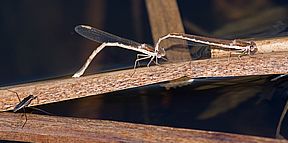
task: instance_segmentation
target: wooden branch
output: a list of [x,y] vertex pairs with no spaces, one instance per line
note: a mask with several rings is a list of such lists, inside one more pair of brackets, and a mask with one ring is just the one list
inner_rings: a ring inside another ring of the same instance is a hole
[[288,51],[288,37],[278,37],[274,38],[265,39],[261,40],[257,40],[255,41],[258,48],[258,52],[256,53],[266,53],[277,52]]
[[28,118],[27,124],[22,128],[21,128],[24,118],[21,118],[21,114],[9,113],[0,113],[0,140],[9,140],[31,142],[194,142],[207,143],[243,142],[268,143],[276,142],[285,143],[288,141],[268,138],[232,134],[207,131],[203,131],[187,129],[164,127],[149,125],[145,125],[110,121],[82,119],[78,118],[56,117],[39,115],[27,114]]
[[[184,33],[185,33],[180,14],[176,0],[146,0],[147,12],[148,10],[150,25],[151,25],[152,35],[155,43],[157,42],[159,38],[173,32]],[[179,52],[170,50],[166,53],[169,60],[177,61],[190,60],[191,58],[188,49],[183,49],[186,51],[184,52]],[[169,47],[173,45],[173,41],[166,40],[161,43],[161,46],[165,47]],[[184,42],[186,41],[182,41],[180,42]]]
[[[236,57],[217,59],[213,59],[192,61],[168,64],[163,64],[159,66],[154,66],[136,69],[135,74],[133,69],[111,72],[98,74],[76,78],[59,79],[20,85],[9,87],[2,87],[2,89],[8,88],[18,93],[21,99],[22,99],[30,94],[38,96],[39,102],[33,101],[32,105],[49,103],[72,99],[89,96],[136,87],[172,80],[185,76],[191,78],[202,77],[225,76],[240,76],[253,75],[276,74],[283,74],[288,72],[288,52],[274,52],[276,53],[264,54],[259,54],[251,56],[245,56],[240,59]],[[0,90],[0,110],[10,110],[19,102],[15,94],[7,90]]]

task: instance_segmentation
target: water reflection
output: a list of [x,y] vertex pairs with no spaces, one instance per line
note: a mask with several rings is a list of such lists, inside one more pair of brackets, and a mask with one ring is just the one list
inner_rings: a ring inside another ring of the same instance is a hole
[[[271,137],[275,137],[276,127],[283,109],[288,97],[288,88],[287,84],[288,80],[284,78],[273,82],[269,81],[276,76],[250,76],[248,77],[212,78],[196,79],[187,86],[175,87],[168,90],[163,87],[164,83],[110,93],[98,96],[94,96],[46,105],[39,106],[37,107],[59,116],[68,116],[95,119],[101,119],[137,123],[157,125],[176,127],[227,132],[254,135]],[[288,126],[287,116],[282,125],[282,134],[287,135],[286,129]]]

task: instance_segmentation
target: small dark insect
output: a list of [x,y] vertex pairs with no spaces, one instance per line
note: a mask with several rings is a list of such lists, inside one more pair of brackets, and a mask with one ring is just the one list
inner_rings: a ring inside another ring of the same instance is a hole
[[22,128],[24,127],[27,121],[27,116],[25,110],[26,106],[27,108],[28,106],[32,101],[33,100],[37,98],[37,96],[30,95],[26,97],[22,100],[20,98],[17,92],[10,90],[7,89],[7,90],[16,94],[19,101],[19,103],[14,107],[13,111],[14,113],[21,109],[23,109],[25,118],[25,121],[23,125],[22,124]]

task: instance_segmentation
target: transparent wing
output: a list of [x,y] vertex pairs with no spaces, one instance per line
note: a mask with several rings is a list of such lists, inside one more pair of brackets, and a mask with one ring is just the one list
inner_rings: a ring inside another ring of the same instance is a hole
[[100,30],[92,27],[90,26],[83,25],[79,25],[75,27],[75,31],[82,36],[86,38],[99,43],[116,42],[127,45],[136,46],[140,46],[141,44],[137,42],[123,38],[117,36]]
[[193,42],[194,43],[190,42],[186,42],[188,43],[184,45],[185,44],[174,44],[171,46],[165,49],[166,51],[166,52],[170,50],[180,52],[186,52],[187,50],[188,49],[192,59],[194,60],[203,59],[211,58],[211,49],[209,45],[201,44]]

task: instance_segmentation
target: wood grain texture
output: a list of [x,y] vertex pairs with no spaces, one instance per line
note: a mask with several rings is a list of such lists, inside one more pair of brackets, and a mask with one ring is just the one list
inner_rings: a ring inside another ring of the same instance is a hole
[[[8,87],[2,87],[1,89],[8,88],[18,93],[21,99],[31,94],[37,96],[38,96],[39,102],[33,101],[31,105],[45,104],[83,97],[100,94],[131,88],[167,81],[168,81],[186,76],[190,78],[203,77],[228,76],[264,75],[267,74],[285,74],[288,70],[288,52],[273,52],[275,53],[263,54],[259,54],[251,56],[245,56],[240,59],[236,57],[217,59],[212,59],[192,61],[175,63],[165,64],[158,66],[154,66],[141,68],[137,68],[133,75],[134,70],[133,69],[110,72],[86,76],[78,78],[72,78],[49,80],[41,82],[37,82]],[[14,106],[19,102],[15,94],[7,90],[0,90],[0,109],[1,111],[13,109]]]
[[255,42],[258,48],[257,54],[258,53],[264,53],[279,52],[288,51],[288,37],[275,37],[277,38],[272,38],[260,40],[256,40]]
[[285,143],[288,141],[260,137],[248,136],[225,133],[187,129],[176,128],[147,125],[120,122],[99,120],[93,120],[76,118],[58,117],[28,114],[27,113],[28,119],[27,124],[22,128],[23,119],[20,114],[10,113],[1,113],[0,114],[0,140],[11,140],[31,142],[51,142],[55,143],[60,142],[185,142],[214,143],[242,142],[265,143],[270,143],[274,142]]
[[[149,17],[150,24],[152,33],[152,36],[155,44],[157,42],[159,38],[173,32],[181,33],[185,33],[180,14],[176,0],[146,0],[146,5]],[[167,51],[166,55],[169,60],[178,61],[188,60],[191,59],[188,49],[185,49],[185,52],[169,51]],[[171,40],[163,40],[165,41],[161,42],[161,47],[168,47],[172,46],[174,42]],[[183,43],[186,41],[180,41]]]

